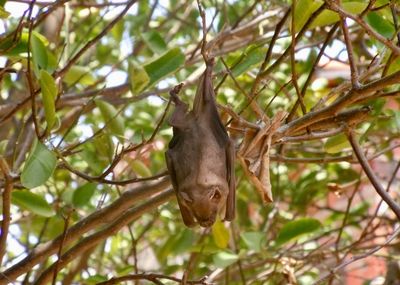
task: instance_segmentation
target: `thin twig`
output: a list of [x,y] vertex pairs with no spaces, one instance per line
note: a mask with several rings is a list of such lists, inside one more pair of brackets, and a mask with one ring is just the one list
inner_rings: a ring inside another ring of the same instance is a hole
[[[178,283],[182,283],[182,279],[170,276],[159,274],[148,274],[142,273],[144,274],[132,274],[124,276],[111,278],[112,279],[99,283],[95,284],[98,285],[107,285],[118,284],[125,281],[138,280],[147,280],[152,282],[156,284],[164,284],[160,282],[156,282],[160,279],[164,279]],[[187,284],[192,285],[198,284],[201,285],[206,285],[210,283],[205,282],[206,277],[196,281],[194,280],[190,280],[186,282]]]
[[400,221],[400,207],[390,196],[385,190],[379,182],[374,172],[371,168],[357,140],[354,135],[353,130],[349,129],[346,130],[346,134],[356,156],[359,162],[370,181],[374,187],[379,196],[384,200],[395,214],[398,220]]
[[54,285],[56,284],[57,276],[59,270],[59,266],[58,265],[61,259],[62,252],[66,236],[67,231],[69,226],[69,221],[72,213],[72,209],[70,209],[66,217],[63,217],[64,221],[64,227],[62,235],[62,239],[60,243],[59,248],[57,255],[57,260],[54,264],[54,268],[52,281],[52,285]]
[[346,21],[343,15],[339,13],[340,21],[340,25],[343,33],[344,39],[346,45],[346,49],[350,66],[351,76],[351,80],[353,88],[356,89],[360,86],[359,79],[359,74],[357,66],[355,60],[355,56],[353,52],[353,47],[351,41],[349,32]]
[[327,274],[320,279],[316,281],[313,285],[317,285],[322,283],[332,275],[336,274],[339,271],[350,264],[362,259],[363,259],[372,255],[386,246],[397,237],[400,233],[400,227],[398,227],[386,241],[382,244],[373,248],[365,253],[360,255],[354,256],[348,260],[344,262],[332,269],[330,273]]

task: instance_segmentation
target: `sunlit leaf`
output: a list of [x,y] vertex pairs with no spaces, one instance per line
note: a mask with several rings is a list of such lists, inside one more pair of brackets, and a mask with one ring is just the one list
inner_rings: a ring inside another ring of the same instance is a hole
[[312,14],[313,13],[323,4],[323,1],[319,0],[298,0],[296,3],[294,16],[295,30],[296,33],[300,31]]
[[311,233],[317,230],[321,227],[321,223],[318,220],[310,218],[303,218],[292,221],[291,221],[285,224],[280,231],[276,240],[277,245],[281,245],[288,242],[298,238],[303,235],[309,233]]
[[31,38],[32,57],[34,62],[39,68],[46,69],[48,64],[47,50],[45,45],[41,38],[42,37],[39,37],[37,33],[32,33]]
[[350,144],[348,141],[347,137],[343,134],[341,134],[328,138],[324,146],[325,151],[328,153],[337,153],[342,151],[350,146]]
[[106,275],[96,274],[94,275],[93,275],[89,277],[84,280],[85,282],[85,284],[96,284],[98,283],[107,281],[109,279]]
[[125,130],[123,118],[119,115],[115,107],[109,103],[98,99],[99,100],[95,100],[95,102],[100,111],[105,122],[114,135],[119,136],[117,137],[121,138],[124,136],[124,130]]
[[124,30],[124,21],[121,20],[117,22],[111,30],[111,33],[115,39],[116,42],[119,43],[121,42]]
[[10,15],[10,13],[3,8],[5,7],[0,6],[0,18],[5,19],[9,17]]
[[259,47],[251,46],[247,48],[245,54],[244,52],[244,57],[232,70],[233,77],[234,76],[238,76],[249,69],[251,67],[256,64],[260,62],[262,62],[265,57],[265,51]]
[[13,190],[12,193],[12,203],[21,207],[35,214],[46,217],[50,217],[56,214],[52,208],[44,198],[27,190]]
[[154,31],[147,32],[142,34],[142,37],[147,46],[156,54],[160,54],[164,53],[167,49],[167,46],[164,40],[159,33],[153,30]]
[[[321,26],[330,25],[336,22],[340,19],[339,15],[335,12],[331,10],[326,9],[319,15],[318,15],[311,25],[310,28],[320,27]],[[358,2],[352,1],[354,2],[342,2],[341,7],[347,12],[356,15],[362,12],[367,7],[368,3],[366,2]]]
[[161,56],[150,63],[144,66],[144,68],[149,76],[150,80],[149,86],[155,83],[159,80],[175,71],[184,64],[185,60],[185,56],[184,55],[179,48],[173,48]]
[[140,177],[148,177],[152,176],[152,174],[150,170],[141,160],[136,159],[129,162],[134,172]]
[[132,94],[138,94],[149,84],[150,80],[150,78],[146,71],[143,67],[139,65],[134,62],[129,62],[129,66],[128,69],[130,85]]
[[43,184],[48,180],[55,170],[56,164],[57,159],[55,154],[51,151],[47,149],[47,147],[38,141],[35,146],[26,162],[21,174],[21,182],[23,186],[29,189],[39,186]]
[[240,257],[236,254],[226,251],[221,251],[213,255],[213,262],[215,266],[220,268],[224,268],[236,262],[239,258]]
[[75,84],[79,83],[85,85],[90,85],[94,83],[95,83],[95,79],[93,76],[89,67],[83,66],[73,65],[67,72],[63,78],[63,81],[68,84]]
[[46,71],[43,68],[40,72],[40,77],[39,82],[40,82],[42,98],[44,107],[46,122],[47,120],[47,126],[50,130],[52,128],[56,120],[55,103],[55,98],[56,100],[58,90],[55,82],[53,77]]
[[[97,155],[97,158],[107,163],[111,162],[114,155],[114,144],[112,138],[107,132],[103,132],[95,137],[93,140],[93,144],[94,144]],[[97,127],[95,131],[98,131]]]
[[366,17],[366,20],[369,25],[377,32],[383,36],[390,39],[393,35],[395,33],[395,29],[392,23],[380,15],[379,13],[375,12],[369,12]]
[[230,236],[229,232],[224,225],[219,219],[218,221],[216,221],[212,227],[212,236],[216,245],[220,248],[225,249],[223,248],[227,248]]
[[265,234],[261,232],[243,232],[245,233],[241,233],[240,235],[242,239],[248,248],[255,251],[256,252],[260,252],[262,248],[262,241],[264,240],[265,236]]

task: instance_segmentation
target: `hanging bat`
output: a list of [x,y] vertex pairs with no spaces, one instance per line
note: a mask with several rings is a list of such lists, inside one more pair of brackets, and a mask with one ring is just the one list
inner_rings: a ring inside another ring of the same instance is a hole
[[167,166],[183,220],[186,226],[191,227],[197,223],[204,227],[209,227],[213,225],[219,212],[225,210],[225,220],[230,221],[234,219],[235,213],[235,176],[234,171],[235,149],[220,118],[217,110],[212,80],[213,59],[206,61],[206,69],[199,82],[192,110],[188,113],[188,106],[177,97],[176,92],[171,92],[171,98],[175,105],[175,109],[168,123],[173,127],[173,136],[166,153]]

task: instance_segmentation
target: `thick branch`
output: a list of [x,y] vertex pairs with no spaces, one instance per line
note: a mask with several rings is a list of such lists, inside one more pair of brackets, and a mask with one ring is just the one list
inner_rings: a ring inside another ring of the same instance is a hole
[[39,285],[42,284],[47,284],[51,279],[55,267],[62,268],[66,266],[70,262],[79,256],[84,252],[92,248],[110,236],[116,234],[121,228],[137,219],[147,212],[155,208],[169,200],[173,196],[174,190],[170,189],[150,199],[145,203],[141,205],[124,212],[124,214],[118,218],[107,227],[89,236],[84,238],[78,243],[61,256],[58,262],[53,264],[44,271],[40,277],[36,280],[35,284]]
[[[170,184],[169,177],[157,182],[141,186],[127,191],[122,194],[121,197],[111,204],[104,208],[95,212],[89,216],[69,228],[65,235],[64,246],[67,247],[72,243],[83,236],[87,232],[94,229],[99,226],[109,223],[113,221],[120,216],[136,203],[167,188]],[[24,259],[5,271],[0,276],[0,284],[8,284],[9,280],[14,280],[19,276],[31,270],[35,265],[45,261],[49,256],[57,252],[63,237],[59,235],[58,237],[44,245],[35,249]]]

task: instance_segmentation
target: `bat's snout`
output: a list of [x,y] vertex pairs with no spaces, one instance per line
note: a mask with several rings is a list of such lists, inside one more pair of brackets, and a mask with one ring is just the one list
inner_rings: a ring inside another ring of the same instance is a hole
[[198,221],[200,225],[201,226],[207,228],[211,227],[214,224],[215,220],[216,219],[211,219],[207,220],[198,220]]

